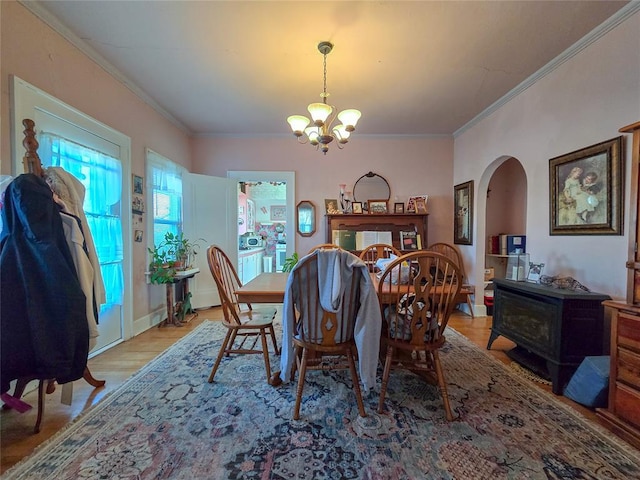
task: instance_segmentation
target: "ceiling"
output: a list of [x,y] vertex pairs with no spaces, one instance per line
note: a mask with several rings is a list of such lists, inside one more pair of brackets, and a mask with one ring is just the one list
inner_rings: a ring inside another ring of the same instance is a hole
[[452,134],[522,83],[626,5],[628,1],[313,1],[57,1],[23,2],[113,72],[136,93],[192,135],[291,135],[286,119],[291,114],[307,114],[306,105],[320,100],[324,67],[316,44],[327,39],[336,45],[327,58],[328,101],[339,109],[356,108],[363,112],[355,133],[374,135],[433,135]]

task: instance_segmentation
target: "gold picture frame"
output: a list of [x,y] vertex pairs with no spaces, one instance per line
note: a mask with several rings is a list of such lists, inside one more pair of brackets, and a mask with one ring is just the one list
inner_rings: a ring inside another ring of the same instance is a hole
[[624,171],[623,136],[611,139],[549,160],[550,184],[550,235],[623,235],[623,209]]

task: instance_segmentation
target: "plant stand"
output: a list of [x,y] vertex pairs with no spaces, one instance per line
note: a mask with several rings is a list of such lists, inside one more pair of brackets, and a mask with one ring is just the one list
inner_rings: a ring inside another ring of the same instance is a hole
[[[191,296],[189,291],[188,280],[200,272],[200,268],[196,268],[177,272],[170,283],[166,283],[166,296],[167,318],[158,324],[158,327],[169,326],[174,326],[179,327],[197,317],[198,313],[191,309],[189,300]],[[174,297],[174,290],[177,285],[179,297],[176,304]]]

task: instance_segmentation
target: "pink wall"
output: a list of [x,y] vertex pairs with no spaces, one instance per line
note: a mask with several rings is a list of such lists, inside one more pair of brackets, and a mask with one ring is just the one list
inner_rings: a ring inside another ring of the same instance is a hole
[[[526,234],[526,211],[527,186],[525,173],[520,163],[515,159],[511,158],[503,163],[494,173],[489,183],[488,190],[478,191],[477,195],[486,195],[486,235],[496,235],[501,233]],[[483,220],[479,216],[478,221]]]
[[[144,175],[144,150],[146,146],[180,163],[196,173],[225,176],[228,170],[296,171],[296,201],[312,200],[319,209],[317,234],[307,239],[296,237],[296,249],[301,252],[325,240],[323,209],[324,198],[337,198],[340,183],[346,183],[349,191],[359,176],[371,170],[387,178],[391,186],[391,202],[404,201],[413,194],[429,194],[429,242],[452,241],[452,185],[475,180],[474,219],[474,245],[462,247],[467,274],[481,286],[484,265],[486,190],[492,174],[505,158],[516,157],[522,164],[527,177],[526,220],[527,247],[536,260],[548,263],[544,273],[572,275],[593,289],[623,299],[626,275],[624,266],[629,239],[629,215],[625,213],[625,236],[549,237],[548,159],[617,136],[620,127],[640,120],[640,57],[637,53],[640,14],[636,14],[454,140],[448,137],[366,137],[356,134],[342,152],[334,146],[325,157],[308,145],[298,145],[293,136],[258,138],[234,137],[190,138],[17,2],[0,2],[1,50],[0,147],[1,173],[10,173],[9,74],[17,76],[132,138],[132,172]],[[142,317],[159,305],[152,304],[142,272],[146,269],[145,244],[133,243],[133,288],[134,318]],[[627,148],[625,212],[628,212],[630,152]],[[594,251],[606,256],[603,261],[594,261]]]
[[[137,97],[127,88],[27,10],[17,2],[1,1],[0,5],[1,35],[1,119],[0,142],[1,174],[11,174],[11,155],[9,74],[15,75],[101,122],[117,130],[131,138],[131,171],[145,177],[145,146],[189,168],[191,161],[189,136],[174,125]],[[164,291],[155,286],[147,287],[144,275],[147,260],[146,242],[140,243],[133,242],[133,318],[138,318],[161,305],[164,300]],[[160,294],[153,293],[153,301],[149,299],[150,288],[158,290]]]
[[[312,200],[318,211],[316,232],[312,237],[304,238],[296,236],[296,252],[306,252],[316,244],[325,242],[324,199],[339,197],[339,184],[346,183],[349,192],[358,178],[370,170],[386,178],[391,188],[391,207],[394,201],[405,202],[410,195],[428,194],[429,224],[429,242],[446,241],[451,242],[453,237],[453,224],[452,137],[370,137],[358,136],[357,131],[342,151],[334,147],[324,156],[309,145],[299,145],[293,136],[257,138],[233,137],[195,138],[193,142],[193,172],[225,177],[227,170],[294,171],[296,175],[296,204],[302,200]],[[286,124],[283,118],[283,129]]]
[[[626,136],[625,203],[624,236],[549,236],[549,159],[619,136],[618,129],[640,119],[640,56],[638,52],[638,33],[640,29],[640,13],[636,13],[479,123],[455,138],[454,179],[456,183],[474,178],[480,192],[485,192],[491,175],[504,158],[513,156],[522,163],[527,177],[527,248],[533,260],[546,263],[544,274],[573,276],[594,291],[606,293],[617,299],[624,299],[626,290],[626,263],[629,240],[629,196],[631,163],[630,136]],[[484,222],[478,222],[476,229],[478,242],[462,249],[467,262],[476,267],[469,274],[478,286],[482,282],[486,232]],[[476,194],[477,219],[485,216],[486,198]]]

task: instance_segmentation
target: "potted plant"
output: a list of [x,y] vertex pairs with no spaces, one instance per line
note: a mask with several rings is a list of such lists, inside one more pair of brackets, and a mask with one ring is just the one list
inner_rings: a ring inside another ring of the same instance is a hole
[[179,232],[178,234],[174,234],[171,232],[166,232],[164,242],[167,248],[167,252],[174,260],[174,265],[177,270],[184,270],[190,268],[193,262],[193,258],[197,253],[200,246],[199,242],[205,239],[199,239],[195,241],[190,240],[184,236],[183,232]]
[[173,278],[178,270],[184,270],[190,267],[194,256],[199,248],[199,241],[204,240],[191,241],[183,235],[183,231],[176,234],[170,231],[165,233],[164,239],[158,244],[148,250],[151,255],[151,261],[149,267],[151,283],[168,283],[174,280]]
[[154,284],[162,284],[169,283],[173,280],[176,270],[173,264],[170,260],[166,250],[161,244],[152,248],[148,248],[148,250],[151,255],[151,261],[149,265],[149,281]]
[[299,259],[297,252],[294,252],[291,256],[286,258],[283,264],[282,271],[285,272],[290,272],[294,268],[297,263]]

